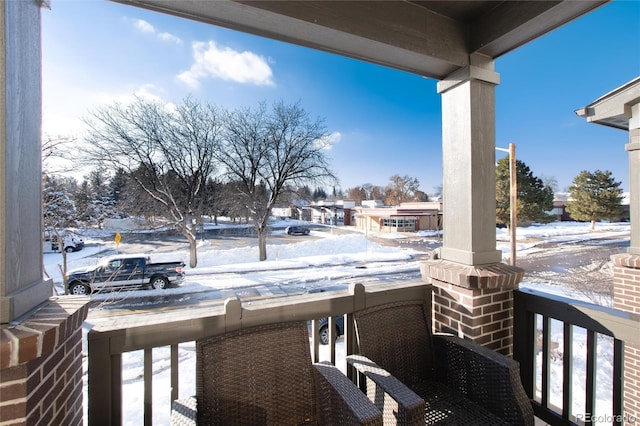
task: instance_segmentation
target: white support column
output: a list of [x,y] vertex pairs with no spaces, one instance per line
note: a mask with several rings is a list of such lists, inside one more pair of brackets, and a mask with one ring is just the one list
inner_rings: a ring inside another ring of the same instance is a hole
[[41,59],[40,4],[35,1],[0,1],[0,232],[0,322],[4,324],[15,320],[48,300],[52,295],[52,280],[43,280],[41,163]]
[[493,70],[493,61],[475,54],[471,59],[471,65],[454,73],[438,84],[438,91],[442,96],[443,138],[443,203],[444,235],[441,259],[473,266],[501,262],[501,252],[496,250],[495,215],[496,204],[495,161],[495,87],[499,82],[499,75]]
[[630,246],[628,250],[629,254],[640,256],[640,103],[631,106],[631,117],[629,121],[629,142],[625,147],[628,153],[629,159],[629,177],[631,232],[631,239]]
[[506,355],[512,355],[513,329],[513,291],[522,279],[524,273],[522,269],[501,263],[501,252],[496,249],[495,106],[495,85],[499,84],[499,75],[494,72],[492,60],[480,55],[471,55],[470,66],[454,73],[438,84],[438,91],[442,94],[443,138],[443,202],[444,236],[440,259],[427,261],[421,266],[422,277],[433,285],[433,324],[436,331],[452,332]]

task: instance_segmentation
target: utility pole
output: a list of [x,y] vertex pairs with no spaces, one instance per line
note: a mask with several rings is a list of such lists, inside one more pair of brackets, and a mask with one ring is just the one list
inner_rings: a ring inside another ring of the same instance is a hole
[[516,159],[515,144],[510,142],[509,147],[510,173],[510,215],[511,247],[510,265],[516,266],[516,247],[517,209],[517,180]]
[[516,247],[517,209],[517,178],[516,157],[515,144],[510,142],[508,149],[496,147],[497,150],[509,153],[510,179],[510,239],[511,243],[510,252],[510,265],[516,266]]

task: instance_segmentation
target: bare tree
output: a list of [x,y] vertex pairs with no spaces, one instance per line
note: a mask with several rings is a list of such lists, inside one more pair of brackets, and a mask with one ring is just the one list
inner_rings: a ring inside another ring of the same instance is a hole
[[348,199],[353,200],[358,205],[360,205],[362,201],[367,199],[367,193],[364,187],[362,186],[360,187],[355,187],[347,189],[347,195]]
[[403,202],[415,200],[418,192],[419,182],[417,178],[414,178],[407,175],[401,177],[400,175],[394,175],[389,178],[391,182],[387,187],[385,191],[386,195],[385,203],[388,205],[399,205]]
[[350,200],[354,200],[357,204],[361,204],[365,200],[379,200],[383,201],[387,199],[388,195],[387,193],[391,187],[384,188],[380,186],[374,185],[370,183],[365,183],[359,186],[347,189],[347,196]]
[[364,200],[371,200],[372,198],[373,191],[374,187],[374,185],[370,183],[365,183],[361,185],[360,189],[364,192],[365,196]]
[[69,145],[75,142],[75,138],[68,136],[56,136],[44,135],[42,142],[42,167],[43,195],[42,199],[43,207],[43,222],[46,228],[46,232],[51,232],[61,248],[62,264],[61,269],[63,281],[64,294],[67,294],[66,280],[67,262],[67,254],[64,249],[64,237],[62,233],[62,227],[67,226],[77,218],[75,207],[70,197],[69,189],[76,186],[75,179],[66,177],[56,177],[54,173],[64,174],[70,170],[69,166],[65,165],[64,161],[68,154]]
[[133,103],[126,105],[115,103],[93,111],[85,121],[89,127],[88,146],[84,151],[85,157],[99,164],[110,164],[114,169],[121,168],[127,172],[132,180],[150,197],[163,208],[164,215],[189,242],[190,250],[190,266],[194,268],[197,264],[195,207],[199,204],[197,200],[206,183],[207,178],[214,172],[214,155],[217,148],[220,129],[219,112],[214,106],[201,104],[189,98],[177,105],[164,105],[137,97]]
[[382,200],[382,201],[386,199],[386,189],[380,186],[373,186],[371,189],[370,194],[367,199],[372,200]]
[[73,137],[69,136],[56,136],[44,135],[42,142],[42,159],[43,173],[64,173],[71,170],[71,166],[65,164],[64,160],[68,159],[70,152],[69,147],[77,140]]
[[237,197],[249,212],[258,236],[259,260],[267,260],[266,243],[267,227],[272,208],[289,186],[298,187],[307,184],[317,184],[329,180],[337,180],[329,167],[326,153],[329,146],[328,136],[320,119],[311,122],[307,112],[297,103],[287,106],[280,100],[269,112],[264,102],[256,109],[245,108],[229,113],[226,120],[226,132],[219,158],[220,163],[224,164],[229,180],[237,183]]

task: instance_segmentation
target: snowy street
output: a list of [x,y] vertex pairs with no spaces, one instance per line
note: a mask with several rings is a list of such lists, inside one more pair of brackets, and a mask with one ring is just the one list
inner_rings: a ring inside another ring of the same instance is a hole
[[[268,261],[258,262],[257,248],[254,237],[230,237],[228,230],[224,235],[201,240],[198,249],[198,267],[186,269],[186,281],[177,287],[161,290],[125,290],[91,295],[90,319],[114,315],[124,309],[129,315],[135,310],[169,309],[204,303],[217,303],[236,294],[241,299],[275,297],[332,289],[344,289],[352,282],[419,279],[419,264],[441,242],[438,237],[427,232],[400,234],[374,234],[367,236],[352,230],[320,226],[314,227],[310,236],[292,237],[284,235],[284,227],[276,224],[268,240]],[[596,285],[610,280],[609,255],[625,251],[629,243],[629,225],[625,223],[598,224],[595,232],[589,232],[589,224],[570,222],[518,228],[517,264],[526,270],[523,286],[545,289],[555,293],[575,292],[576,284],[587,282]],[[176,235],[159,242],[144,233],[125,235],[121,244],[117,248],[109,232],[83,234],[87,247],[81,251],[68,254],[68,269],[97,264],[107,255],[139,253],[140,248],[155,261],[181,260],[188,264],[188,245]],[[61,253],[44,254],[46,272],[53,278],[57,293],[63,294],[59,269]],[[505,230],[497,229],[498,247],[507,259],[510,244]],[[606,285],[594,289],[595,294],[607,293]],[[584,298],[594,301],[590,290]]]

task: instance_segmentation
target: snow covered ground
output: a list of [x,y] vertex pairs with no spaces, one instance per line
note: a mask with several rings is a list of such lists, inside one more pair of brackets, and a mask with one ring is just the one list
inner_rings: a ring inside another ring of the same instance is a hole
[[[176,289],[120,292],[119,297],[144,299],[152,294],[160,294],[203,291],[214,287],[218,289],[263,284],[303,278],[310,282],[325,279],[329,284],[348,274],[353,275],[354,268],[344,268],[346,264],[363,263],[373,266],[357,270],[361,275],[372,275],[389,272],[416,271],[420,262],[413,260],[414,251],[372,243],[360,232],[338,235],[327,228],[326,232],[313,230],[312,235],[320,238],[308,239],[302,238],[297,243],[268,246],[268,261],[257,262],[258,254],[256,246],[225,250],[215,250],[206,240],[201,242],[198,251],[198,267],[187,269],[187,281]],[[606,237],[629,239],[629,223],[599,223],[593,233],[588,223],[557,222],[550,224],[518,228],[517,256],[521,258],[536,251],[542,243],[565,241],[581,241]],[[142,425],[143,406],[142,353],[135,352],[123,356],[123,377],[124,425]],[[154,425],[164,425],[169,423],[170,380],[168,347],[154,350]],[[116,247],[114,242],[106,243],[90,238],[84,233],[85,241],[90,245],[82,251],[68,255],[68,267],[73,268],[97,263],[105,251],[124,250],[124,247]],[[184,344],[180,349],[181,396],[194,394],[193,371],[195,362],[193,344]],[[60,273],[57,265],[61,262],[61,254],[45,254],[44,259],[46,273],[53,279],[58,291],[62,291]],[[177,252],[147,253],[155,262],[178,257],[188,263],[188,252],[186,248]],[[505,230],[497,229],[498,248],[506,254],[510,253],[509,236]],[[549,289],[538,283],[527,282],[521,285],[572,297],[571,292],[556,288]],[[611,377],[610,367],[604,366],[597,373],[603,383]],[[408,234],[374,234],[369,231],[369,236],[392,238],[407,238]],[[340,339],[337,346],[338,359],[345,357]],[[561,396],[561,383],[554,382],[554,395]],[[575,343],[578,356],[583,353],[580,349],[584,343],[578,338]],[[598,408],[608,412],[606,398],[598,403]],[[576,397],[580,395],[580,380],[574,380]],[[91,296],[96,300],[112,297],[108,293]],[[89,319],[85,326],[88,330],[96,320]],[[432,237],[429,233],[414,234],[409,236]],[[213,279],[204,274],[224,274]],[[561,342],[561,326],[555,338]],[[329,353],[323,353],[322,358],[327,359]],[[608,345],[603,344],[603,351],[607,351]],[[562,365],[560,361],[554,368]]]

